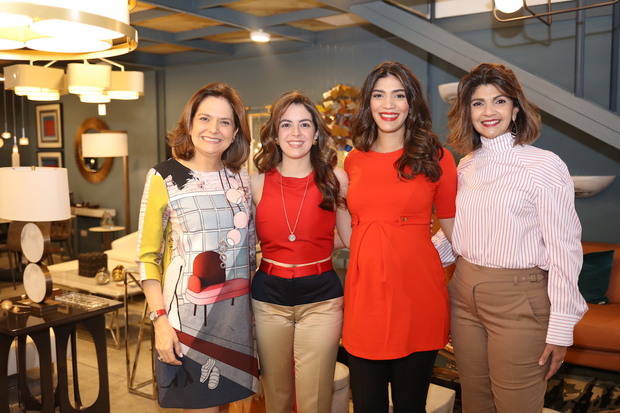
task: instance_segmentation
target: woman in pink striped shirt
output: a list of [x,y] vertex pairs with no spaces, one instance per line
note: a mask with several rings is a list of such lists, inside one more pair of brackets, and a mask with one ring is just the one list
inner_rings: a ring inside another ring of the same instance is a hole
[[466,156],[459,162],[457,208],[452,243],[455,254],[459,257],[454,276],[449,285],[452,310],[452,336],[462,388],[463,413],[538,413],[542,411],[547,380],[558,370],[572,341],[573,327],[588,309],[576,285],[582,262],[581,226],[574,208],[574,189],[567,167],[556,154],[529,145],[539,137],[540,117],[537,107],[527,100],[514,73],[503,65],[482,63],[460,80],[457,99],[449,114],[449,143]]

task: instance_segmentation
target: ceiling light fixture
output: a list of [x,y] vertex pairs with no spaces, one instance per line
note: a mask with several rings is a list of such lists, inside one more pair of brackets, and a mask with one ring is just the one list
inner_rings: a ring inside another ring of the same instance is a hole
[[[0,39],[12,41],[15,47],[9,50],[0,51],[0,59],[21,60],[72,60],[115,56],[132,52],[137,46],[137,32],[129,23],[129,8],[135,6],[137,0],[76,0],[69,2],[65,0],[30,0],[28,1],[2,1],[2,11],[0,15]],[[10,42],[3,47],[11,47]],[[27,48],[23,48],[24,42]]]
[[19,64],[8,66],[4,68],[5,88],[9,90],[14,90],[15,94],[19,96],[27,96],[31,100],[58,100],[61,93],[65,93],[65,82],[64,71],[61,69],[47,67],[56,62],[52,61],[45,66],[39,66],[24,64]]
[[68,91],[73,94],[77,94],[81,95],[88,94],[102,94],[104,90],[108,88],[110,84],[110,78],[111,66],[107,64],[90,64],[85,60],[83,64],[77,63],[69,63],[67,66],[67,81]]
[[137,71],[111,71],[110,84],[106,94],[112,99],[125,100],[135,100],[144,94],[144,73]]
[[[605,6],[610,6],[620,2],[620,0],[612,0],[576,7],[552,10],[551,0],[547,0],[545,12],[537,13],[532,10],[528,5],[526,0],[493,0],[493,15],[496,20],[502,22],[506,22],[524,20],[533,18],[537,18],[544,23],[548,25],[552,24],[552,16],[556,14],[572,12]],[[508,17],[499,17],[498,12],[510,14],[515,12],[522,8],[530,14],[520,16]]]
[[80,97],[80,101],[83,103],[95,103],[100,104],[105,103],[109,103],[111,100],[110,96],[109,96],[105,93],[98,94],[92,93],[94,94],[81,94]]
[[29,140],[26,136],[25,131],[25,115],[26,113],[24,109],[24,101],[25,99],[22,95],[21,102],[21,115],[22,131],[22,135],[19,139],[19,145],[24,146],[29,145]]
[[252,41],[260,43],[266,43],[270,41],[271,37],[269,33],[265,32],[261,29],[261,30],[250,31],[250,37]]
[[[7,86],[3,85],[3,100],[4,120],[4,130],[0,136],[4,139],[10,139],[11,135],[12,134],[8,131],[7,120],[7,110],[6,91],[6,87]],[[2,146],[1,144],[0,147]]]

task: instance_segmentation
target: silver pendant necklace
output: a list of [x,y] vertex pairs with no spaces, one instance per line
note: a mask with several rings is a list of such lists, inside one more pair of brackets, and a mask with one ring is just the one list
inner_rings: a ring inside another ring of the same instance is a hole
[[288,240],[292,242],[296,241],[295,231],[297,227],[299,220],[301,212],[305,199],[307,192],[309,182],[310,174],[307,177],[306,184],[304,192],[302,199],[293,228],[291,228],[288,218],[284,196],[283,181],[282,175],[280,172],[280,182],[282,201],[284,212],[286,224],[289,231]]

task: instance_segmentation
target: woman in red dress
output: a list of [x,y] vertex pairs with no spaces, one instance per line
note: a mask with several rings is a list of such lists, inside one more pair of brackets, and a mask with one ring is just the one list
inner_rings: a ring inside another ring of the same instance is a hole
[[418,80],[405,65],[394,62],[385,62],[376,67],[366,78],[362,92],[362,104],[356,117],[353,132],[355,148],[344,161],[349,180],[347,202],[352,221],[351,256],[346,279],[343,342],[350,355],[349,366],[355,413],[380,413],[388,411],[388,382],[391,386],[394,412],[424,412],[430,377],[437,351],[447,343],[449,325],[448,296],[440,258],[431,241],[430,226],[433,209],[446,235],[450,236],[455,211],[456,169],[452,155],[442,147],[436,135],[432,132],[431,117]]

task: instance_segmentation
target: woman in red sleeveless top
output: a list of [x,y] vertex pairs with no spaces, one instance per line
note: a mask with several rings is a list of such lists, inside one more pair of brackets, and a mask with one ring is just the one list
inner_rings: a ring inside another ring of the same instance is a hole
[[388,382],[391,386],[394,412],[424,413],[429,381],[437,351],[446,345],[449,325],[447,288],[439,256],[432,243],[429,226],[433,208],[446,235],[450,237],[455,208],[456,184],[456,167],[451,153],[443,149],[436,135],[432,132],[431,117],[418,80],[405,65],[387,61],[373,69],[366,79],[362,91],[362,102],[354,123],[353,133],[355,148],[344,161],[349,183],[347,202],[352,219],[351,251],[345,286],[343,343],[349,354],[349,368],[355,413],[388,413]]
[[334,228],[337,220],[350,230],[350,220],[343,201],[347,185],[346,173],[335,167],[337,157],[331,142],[331,137],[322,118],[311,101],[299,92],[290,92],[281,96],[273,105],[270,118],[261,130],[261,148],[254,160],[260,173],[251,177],[251,185],[256,211],[256,230],[261,243],[262,257],[261,264],[252,281],[252,302],[254,311],[259,357],[267,411],[271,413],[291,413],[294,395],[298,413],[329,413],[331,409],[333,378],[339,340],[341,336],[343,293],[339,278],[332,268],[331,256],[334,245]]

